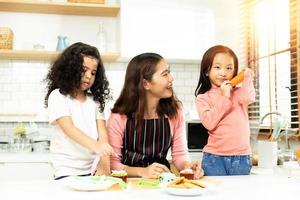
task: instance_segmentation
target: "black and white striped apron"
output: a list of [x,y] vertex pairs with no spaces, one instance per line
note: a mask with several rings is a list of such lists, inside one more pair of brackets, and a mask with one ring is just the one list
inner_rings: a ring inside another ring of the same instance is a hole
[[141,132],[137,133],[135,129],[135,118],[128,118],[126,125],[125,130],[123,141],[122,157],[121,162],[127,166],[142,167],[146,167],[150,165],[155,162],[163,164],[170,168],[170,166],[166,158],[168,150],[171,146],[171,135],[169,122],[168,118],[152,119],[144,119],[142,125]]

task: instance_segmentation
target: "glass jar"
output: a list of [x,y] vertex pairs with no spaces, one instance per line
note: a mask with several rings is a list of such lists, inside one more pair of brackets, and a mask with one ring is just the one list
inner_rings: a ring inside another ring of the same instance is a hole
[[15,153],[20,152],[32,152],[32,149],[31,140],[25,137],[16,137],[13,139],[13,143],[11,145],[11,151],[13,152],[17,152]]

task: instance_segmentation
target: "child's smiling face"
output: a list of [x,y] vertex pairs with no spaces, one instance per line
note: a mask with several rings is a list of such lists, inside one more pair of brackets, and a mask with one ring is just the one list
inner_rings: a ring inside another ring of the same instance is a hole
[[211,84],[216,87],[220,87],[223,82],[232,79],[234,74],[234,67],[235,69],[234,62],[234,58],[230,55],[226,53],[217,53],[214,58],[213,61],[212,65],[208,74]]
[[84,56],[83,59],[83,67],[84,71],[81,80],[80,90],[85,91],[89,89],[94,83],[97,70],[98,64],[98,60],[92,57],[88,56]]

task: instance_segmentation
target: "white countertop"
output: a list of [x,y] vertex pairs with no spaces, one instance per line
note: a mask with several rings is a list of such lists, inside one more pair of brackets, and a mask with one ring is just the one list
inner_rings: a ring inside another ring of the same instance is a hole
[[[199,196],[191,197],[189,199],[199,199],[203,197],[207,200],[216,200],[214,199],[223,200],[238,200],[242,199],[244,200],[267,199],[298,199],[297,196],[299,193],[300,177],[295,177],[289,178],[282,176],[273,176],[252,175],[248,176],[238,176],[216,177],[210,177],[210,179],[217,183],[216,187]],[[165,199],[182,199],[182,196],[175,196],[167,194],[163,189],[133,190],[106,191],[90,192],[81,192],[70,189],[58,181],[38,181],[2,182],[0,181],[1,195],[3,197],[9,198],[11,200],[28,199],[32,200],[37,199],[50,200],[67,198],[68,199],[82,199],[86,200],[93,199],[116,199],[122,197],[121,200],[143,199],[147,199],[151,200],[156,199],[164,200]]]
[[[300,167],[292,169],[298,173],[285,174],[287,173],[262,175],[258,174],[252,174],[248,176],[231,176],[205,177],[206,180],[211,183],[208,191],[198,196],[189,197],[188,199],[198,199],[205,198],[205,200],[245,200],[266,199],[270,200],[279,199],[298,199],[299,194],[300,176]],[[132,189],[113,191],[81,192],[73,190],[65,186],[64,181],[55,181],[51,180],[45,181],[0,181],[1,196],[14,200],[26,199],[30,200],[41,199],[50,200],[67,198],[68,199],[82,199],[86,200],[93,199],[109,199],[113,200],[121,197],[122,200],[126,200],[141,199],[145,200],[150,199],[169,200],[183,199],[183,196],[175,196],[168,194],[162,189],[133,190]]]
[[0,153],[0,163],[6,163],[4,162],[15,163],[27,163],[44,162],[50,162],[50,153],[36,153],[30,152],[32,153]]
[[[13,163],[30,162],[50,162],[50,153],[37,153],[31,152],[29,153],[0,153],[0,163],[9,162]],[[203,153],[201,152],[189,152],[189,154],[192,160],[196,160],[200,161],[202,158]],[[171,159],[171,155],[169,153],[167,159]]]

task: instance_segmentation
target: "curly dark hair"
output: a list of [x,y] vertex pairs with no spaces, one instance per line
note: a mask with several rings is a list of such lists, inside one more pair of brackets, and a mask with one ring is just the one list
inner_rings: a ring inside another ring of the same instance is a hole
[[81,79],[84,72],[83,65],[84,57],[89,56],[94,58],[98,60],[97,72],[96,72],[94,84],[92,86],[89,91],[85,91],[87,95],[92,96],[94,101],[99,102],[100,105],[99,108],[101,112],[104,110],[105,104],[107,99],[111,98],[110,94],[109,83],[105,74],[104,66],[97,48],[80,42],[78,42],[73,44],[63,51],[59,56],[54,62],[51,67],[44,81],[47,83],[47,93],[44,100],[45,106],[48,107],[48,99],[51,92],[56,89],[59,88],[60,93],[74,97],[76,96],[76,91],[80,86]]

